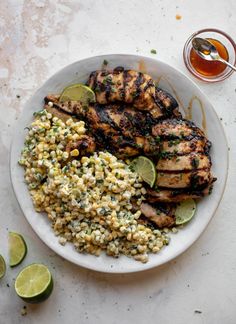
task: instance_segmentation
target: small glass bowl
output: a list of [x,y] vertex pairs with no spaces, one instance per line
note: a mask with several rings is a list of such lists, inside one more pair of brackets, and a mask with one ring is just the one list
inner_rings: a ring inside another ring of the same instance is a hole
[[208,83],[222,81],[229,77],[234,71],[230,67],[226,67],[223,72],[215,76],[206,76],[201,74],[195,70],[190,61],[190,52],[192,48],[192,40],[194,37],[211,38],[215,39],[221,42],[226,48],[228,52],[229,58],[229,63],[236,65],[236,45],[232,38],[224,32],[217,29],[207,28],[208,29],[203,29],[192,34],[188,39],[185,44],[183,51],[183,58],[186,66],[189,71],[197,78],[203,81],[210,82]]

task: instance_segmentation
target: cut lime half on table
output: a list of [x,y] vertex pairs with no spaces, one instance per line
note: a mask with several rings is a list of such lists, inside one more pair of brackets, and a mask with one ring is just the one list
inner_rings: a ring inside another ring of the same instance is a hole
[[36,263],[28,266],[23,269],[18,275],[15,282],[15,290],[18,296],[26,302],[31,303],[38,303],[42,302],[47,299],[50,295],[53,289],[53,281],[52,276],[49,270],[45,265],[41,264],[36,264]]
[[144,181],[150,185],[150,187],[153,187],[154,183],[155,185],[156,177],[156,169],[154,164],[151,160],[144,156],[139,156],[139,157],[134,159],[131,163],[130,165],[131,169],[138,173]]
[[89,105],[89,103],[94,102],[96,101],[96,97],[95,94],[92,89],[87,86],[86,86],[83,84],[74,84],[65,88],[62,93],[59,100],[60,102],[73,101],[77,101],[81,102],[81,104],[85,106]]
[[6,264],[4,259],[0,254],[0,279],[3,278],[6,272]]
[[13,232],[9,232],[9,251],[10,267],[14,267],[21,263],[25,257],[27,253],[27,246],[24,239],[20,234]]
[[186,223],[190,221],[194,215],[196,210],[196,203],[193,199],[189,199],[182,202],[177,206],[175,214],[176,220],[176,225],[181,225]]

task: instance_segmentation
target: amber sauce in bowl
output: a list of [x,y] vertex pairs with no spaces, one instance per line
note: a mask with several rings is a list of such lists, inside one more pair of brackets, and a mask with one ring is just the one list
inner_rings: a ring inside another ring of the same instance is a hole
[[[227,66],[223,63],[216,61],[208,61],[200,57],[193,48],[192,48],[190,52],[190,61],[192,65],[193,68],[199,73],[206,76],[214,76],[218,75],[223,72],[226,68]],[[219,41],[215,39],[210,38],[206,38],[207,40],[213,44],[216,48],[219,54],[224,60],[228,61],[229,59],[229,55],[227,50],[225,46]]]
[[216,61],[209,61],[205,60],[198,55],[194,50],[192,46],[192,41],[195,37],[199,37],[204,38],[211,42],[216,48],[220,56],[231,64],[236,66],[236,45],[233,39],[228,35],[224,32],[220,30],[212,28],[206,28],[193,33],[187,40],[184,46],[183,52],[183,56],[184,62],[189,72],[197,78],[202,81],[209,82],[209,83],[222,81],[229,77],[233,72],[231,68],[227,66],[223,63]]

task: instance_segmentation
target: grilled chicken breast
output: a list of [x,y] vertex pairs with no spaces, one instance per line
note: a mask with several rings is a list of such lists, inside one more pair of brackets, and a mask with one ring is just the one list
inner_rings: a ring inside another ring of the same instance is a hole
[[88,86],[94,90],[97,102],[104,105],[105,104],[116,102],[123,102],[128,104],[132,104],[132,107],[138,110],[150,112],[152,116],[156,118],[164,116],[170,116],[174,114],[178,114],[178,109],[177,111],[178,104],[174,98],[166,92],[156,87],[152,78],[146,74],[132,70],[125,70],[121,67],[118,67],[112,71],[104,71],[106,70],[92,72],[88,81]]
[[158,187],[177,189],[190,188],[194,189],[207,187],[212,181],[212,176],[210,171],[211,167],[211,162],[209,154],[211,143],[206,138],[202,130],[191,122],[180,118],[173,118],[160,121],[152,128],[152,135],[158,137],[161,144],[159,158],[156,166],[158,175],[156,183]]
[[100,144],[107,149],[121,157],[127,156],[131,157],[143,154],[150,156],[156,156],[159,152],[159,141],[155,141],[155,137],[151,135],[151,130],[156,121],[149,113],[135,110],[130,106],[126,105],[111,104],[107,105],[95,104],[91,105],[86,109],[76,102],[71,101],[69,102],[60,103],[58,97],[50,95],[45,98],[46,106],[48,108],[48,102],[52,102],[56,108],[71,115],[75,115],[85,120],[90,131]]
[[151,127],[154,122],[149,113],[144,113],[133,110],[130,106],[114,105],[116,104],[103,106],[99,104],[96,104],[89,107],[85,117],[91,131],[98,140],[100,142],[104,143],[105,145],[110,151],[115,152],[120,156],[133,156],[142,154],[154,156],[158,154],[159,150],[159,143],[155,141],[154,137],[150,135]]
[[151,205],[148,203],[142,203],[140,209],[142,213],[147,219],[156,224],[158,228],[169,227],[173,226],[175,223],[175,218],[174,213],[176,208],[174,204],[163,204],[155,205]]

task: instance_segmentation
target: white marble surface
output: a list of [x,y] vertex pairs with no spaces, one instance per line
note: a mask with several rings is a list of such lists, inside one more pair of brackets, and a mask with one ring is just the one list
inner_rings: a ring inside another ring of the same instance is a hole
[[[45,262],[51,268],[55,281],[54,291],[49,300],[39,305],[27,306],[27,315],[22,318],[21,309],[26,304],[16,296],[14,290],[14,279],[19,269],[8,269],[7,274],[0,284],[0,324],[31,323],[95,323],[110,324],[149,323],[180,324],[184,323],[227,324],[236,323],[236,223],[235,214],[236,202],[235,197],[236,175],[235,167],[236,153],[235,129],[236,125],[236,74],[223,83],[211,85],[197,82],[201,88],[209,97],[223,123],[230,147],[230,165],[228,181],[224,197],[212,221],[200,239],[185,253],[173,261],[161,267],[142,273],[126,275],[111,275],[93,272],[75,266],[57,256],[41,242],[28,225],[18,205],[12,190],[9,174],[9,152],[14,125],[17,120],[25,102],[46,79],[60,68],[76,60],[97,54],[122,52],[149,55],[152,48],[157,50],[156,57],[169,63],[187,73],[182,58],[182,50],[185,40],[192,32],[205,27],[213,27],[225,30],[236,40],[236,2],[231,0],[200,0],[196,1],[170,0],[121,1],[101,0],[94,1],[26,0],[0,0],[0,93],[1,97],[0,118],[0,171],[1,175],[0,188],[0,253],[7,257],[7,230],[14,230],[23,234],[29,246],[29,253],[23,265],[32,262]],[[183,18],[176,21],[175,14],[180,14]]]

